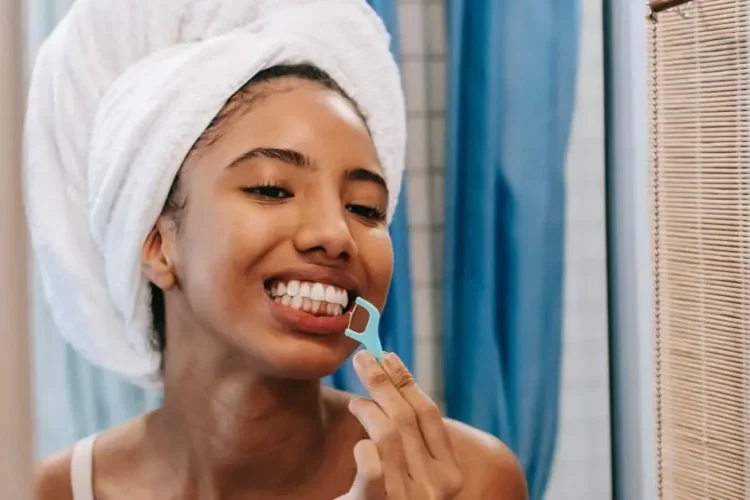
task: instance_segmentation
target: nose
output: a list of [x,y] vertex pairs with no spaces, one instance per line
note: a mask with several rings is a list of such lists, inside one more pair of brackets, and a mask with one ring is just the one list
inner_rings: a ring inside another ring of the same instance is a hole
[[299,252],[313,256],[324,261],[320,263],[331,265],[340,262],[345,262],[357,256],[358,249],[349,227],[344,209],[337,193],[321,194],[310,200],[301,207],[300,223],[294,237],[294,245]]

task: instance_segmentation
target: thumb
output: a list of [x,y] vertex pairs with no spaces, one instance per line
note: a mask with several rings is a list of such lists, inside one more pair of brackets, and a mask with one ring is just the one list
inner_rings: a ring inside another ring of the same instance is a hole
[[385,484],[383,474],[383,469],[376,445],[370,440],[362,440],[357,443],[354,448],[354,455],[357,471],[353,485],[348,493],[336,500],[381,500],[385,499]]

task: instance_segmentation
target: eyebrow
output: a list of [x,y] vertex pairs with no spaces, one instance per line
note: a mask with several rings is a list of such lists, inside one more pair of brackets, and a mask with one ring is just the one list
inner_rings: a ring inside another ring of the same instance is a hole
[[[231,161],[226,168],[233,168],[244,162],[259,158],[265,158],[280,161],[299,168],[308,169],[316,169],[315,163],[307,155],[292,149],[260,147],[249,150]],[[370,182],[379,185],[388,193],[388,188],[385,180],[383,176],[369,169],[358,167],[348,171],[345,178],[349,181],[359,181]]]
[[309,157],[295,150],[290,149],[276,148],[259,147],[250,150],[237,157],[228,164],[226,168],[232,168],[244,162],[258,158],[266,158],[280,161],[301,168],[313,168],[314,164]]
[[389,191],[386,182],[383,176],[371,170],[359,167],[347,172],[346,178],[350,181],[362,181],[374,183],[378,185],[384,189],[387,194]]

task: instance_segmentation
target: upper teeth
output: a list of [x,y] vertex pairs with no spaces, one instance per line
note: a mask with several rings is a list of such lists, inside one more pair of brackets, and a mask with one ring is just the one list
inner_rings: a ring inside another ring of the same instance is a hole
[[[287,282],[274,282],[269,289],[269,295],[280,302],[298,309],[310,310],[316,313],[321,312],[328,314],[340,313],[347,307],[349,299],[347,291],[334,286],[321,283],[307,282],[301,282],[297,280],[292,280]],[[335,305],[339,307],[327,307]]]

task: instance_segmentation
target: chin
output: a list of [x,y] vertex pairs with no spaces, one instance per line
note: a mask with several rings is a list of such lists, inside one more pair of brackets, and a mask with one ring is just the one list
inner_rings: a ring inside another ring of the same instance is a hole
[[335,337],[324,337],[295,333],[286,333],[278,336],[274,335],[273,341],[269,341],[260,352],[255,345],[253,357],[263,365],[267,374],[277,378],[302,379],[319,379],[334,373],[339,367],[343,365],[356,348],[356,343],[342,334]]

